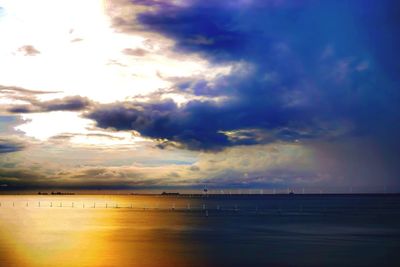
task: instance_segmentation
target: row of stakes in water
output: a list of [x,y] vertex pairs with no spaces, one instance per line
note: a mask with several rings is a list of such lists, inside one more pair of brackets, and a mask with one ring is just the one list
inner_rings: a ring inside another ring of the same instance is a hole
[[[74,209],[75,205],[72,201],[70,206],[66,206],[62,204],[64,203],[59,201],[58,206],[56,205],[53,206],[53,202],[50,202],[50,204],[45,206],[42,205],[41,202],[37,202],[37,207],[70,207]],[[109,206],[106,202],[104,207],[103,205],[103,208],[130,208],[134,208],[132,204],[129,205],[131,206],[119,206],[118,203],[113,204],[115,205]],[[200,209],[201,209],[205,211],[208,216],[208,209],[204,203]],[[175,205],[176,204],[172,204],[171,208],[167,210],[171,210],[173,211],[178,210]],[[187,206],[186,210],[192,210],[191,204],[187,204]],[[220,205],[217,205],[216,210],[221,211],[223,210]],[[235,211],[239,211],[239,210],[236,204],[233,210]],[[95,208],[96,208],[96,203],[93,203],[93,205],[88,207]],[[145,210],[150,209],[152,209],[145,206],[143,208],[139,208]],[[86,208],[85,203],[82,203],[82,208]],[[157,209],[160,209],[158,205],[153,209],[159,210]],[[26,207],[29,207],[29,202],[26,202]],[[12,206],[15,207],[15,202],[12,202]],[[2,204],[0,201],[0,206],[1,208]],[[256,206],[256,211],[258,211],[258,209]],[[102,207],[98,205],[97,205],[97,207]],[[179,210],[183,210],[185,209],[181,209]]]
[[[63,202],[55,202],[53,206],[53,202],[47,203],[46,204],[39,202],[35,205],[31,206],[29,202],[26,202],[25,207],[34,207],[43,208],[45,207],[68,208],[124,208],[147,211],[153,210],[166,211],[168,210],[173,211],[203,211],[207,217],[209,214],[209,210],[230,212],[232,211],[237,212],[240,210],[236,204],[234,207],[228,207],[222,208],[219,204],[214,209],[206,206],[206,204],[202,204],[202,206],[193,207],[188,203],[186,207],[177,208],[173,203],[170,208],[160,208],[159,205],[152,207],[142,206],[144,207],[135,207],[131,204],[127,206],[121,205],[117,203],[113,203],[110,205],[107,203],[100,205],[95,202],[89,206],[84,203],[80,205],[75,205],[74,201],[67,205],[63,204]],[[260,213],[257,205],[255,208],[241,209],[244,212]],[[299,214],[303,214],[303,205],[300,205],[298,212]],[[283,214],[283,209],[279,208],[277,210],[278,214]],[[16,207],[15,202],[12,202],[12,207]],[[2,207],[2,203],[0,201],[0,207]],[[324,211],[327,212],[326,206]]]

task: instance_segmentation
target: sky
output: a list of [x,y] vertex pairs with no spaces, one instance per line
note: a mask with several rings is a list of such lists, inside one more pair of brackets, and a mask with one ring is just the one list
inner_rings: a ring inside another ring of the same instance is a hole
[[304,188],[310,192],[365,192],[400,191],[400,80],[399,76],[400,66],[400,9],[396,0],[348,0],[332,1],[302,0],[238,0],[234,1],[164,0],[0,0],[0,190],[55,188],[82,189],[144,189],[165,188],[266,189]]

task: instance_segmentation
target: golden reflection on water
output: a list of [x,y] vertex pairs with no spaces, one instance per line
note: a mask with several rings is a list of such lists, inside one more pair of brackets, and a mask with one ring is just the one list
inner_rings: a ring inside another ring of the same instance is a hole
[[[99,196],[0,196],[1,205],[0,210],[0,266],[22,266],[26,267],[47,266],[193,266],[193,260],[185,256],[188,250],[193,250],[189,242],[184,242],[178,233],[188,225],[184,213],[160,211],[147,212],[134,210],[128,208],[105,208],[105,204],[111,207],[117,203],[122,207],[127,207],[131,204],[137,207],[153,207],[171,204],[163,203],[159,204],[157,199],[143,198],[114,197],[111,199]],[[93,208],[95,202],[97,207]]]
[[[114,195],[92,196],[26,196],[0,196],[0,267],[30,267],[55,266],[59,267],[112,266],[152,267],[215,266],[400,266],[398,257],[400,216],[398,195],[391,197],[365,196],[356,203],[360,208],[355,212],[354,197],[320,196],[295,198],[291,196],[269,197],[265,199],[235,198],[224,199],[175,197],[118,196]],[[259,215],[253,207],[265,204]],[[299,201],[306,211],[303,215],[299,210]],[[205,207],[209,208],[210,216],[206,216]],[[222,204],[224,209],[219,210],[216,206]]]

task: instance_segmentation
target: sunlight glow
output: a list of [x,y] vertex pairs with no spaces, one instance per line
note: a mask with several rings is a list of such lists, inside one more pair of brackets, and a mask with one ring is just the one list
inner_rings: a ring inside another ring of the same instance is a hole
[[[72,95],[86,96],[98,102],[107,103],[124,100],[128,97],[150,93],[161,88],[166,88],[172,86],[171,82],[160,77],[159,72],[165,77],[181,77],[202,74],[210,78],[218,74],[230,72],[229,66],[223,67],[210,67],[206,61],[196,56],[188,56],[184,58],[172,52],[173,41],[157,35],[147,36],[141,36],[137,33],[130,33],[118,32],[113,28],[102,1],[92,0],[79,1],[75,0],[54,1],[50,0],[31,1],[27,0],[0,1],[5,10],[5,14],[0,25],[0,31],[2,35],[2,41],[0,45],[1,60],[0,65],[0,84],[18,86],[35,90],[52,90],[63,91],[63,94],[40,95],[39,99],[46,99]],[[142,49],[144,54],[140,57],[123,53],[125,49]],[[30,52],[24,50],[25,46],[32,47]],[[145,45],[151,40],[152,46]]]

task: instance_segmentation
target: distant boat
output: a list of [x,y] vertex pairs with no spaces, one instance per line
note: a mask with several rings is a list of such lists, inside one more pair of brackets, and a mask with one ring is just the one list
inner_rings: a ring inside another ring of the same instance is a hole
[[[51,192],[50,194],[53,195],[75,195],[75,193],[69,192]],[[38,192],[38,195],[50,195],[48,194],[50,193],[44,192]]]

